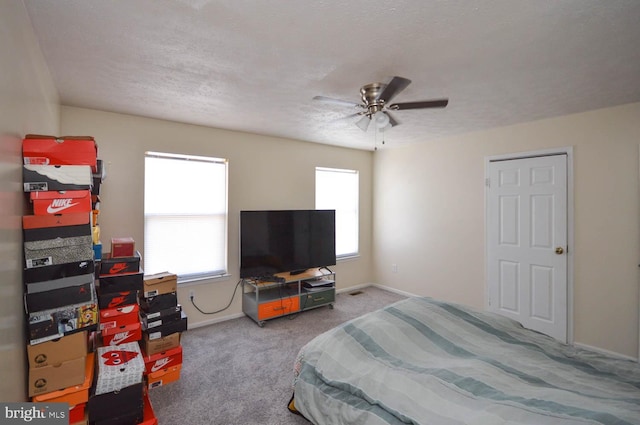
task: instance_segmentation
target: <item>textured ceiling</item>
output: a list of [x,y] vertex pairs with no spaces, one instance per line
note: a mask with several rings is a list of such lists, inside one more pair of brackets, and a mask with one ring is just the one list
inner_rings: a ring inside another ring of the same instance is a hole
[[398,111],[393,115],[402,123],[385,133],[386,146],[424,142],[445,136],[640,101],[640,0],[416,0],[392,1],[366,0],[179,0],[24,0],[63,104],[362,149],[372,149],[381,138],[372,125],[366,134],[353,124],[358,119],[339,120],[357,111],[345,106],[313,101],[316,94],[357,102],[361,85],[385,81],[397,74],[413,81],[393,102],[449,98],[448,108]]

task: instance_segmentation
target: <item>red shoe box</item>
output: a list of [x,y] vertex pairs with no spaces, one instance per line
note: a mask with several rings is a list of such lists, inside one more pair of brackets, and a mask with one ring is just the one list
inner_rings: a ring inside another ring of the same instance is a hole
[[113,329],[119,329],[132,324],[140,324],[139,313],[139,308],[137,304],[133,304],[111,309],[104,309],[100,310],[100,323],[99,328],[101,331]]
[[66,136],[60,137],[28,134],[23,140],[22,148],[24,161],[24,165],[87,165],[91,166],[93,172],[97,172],[97,146],[93,137],[85,136]]
[[46,191],[30,192],[30,199],[33,206],[34,215],[48,215],[78,213],[88,213],[92,211],[91,194],[89,190],[72,190],[68,191]]
[[144,400],[143,421],[138,425],[159,425],[157,420],[150,401],[148,394],[144,394]]
[[129,237],[120,237],[116,238],[111,238],[111,258],[120,257],[134,257],[135,253],[135,242],[133,238]]
[[141,324],[139,322],[115,328],[106,329],[101,332],[103,346],[111,346],[120,345],[141,340],[142,336],[142,329]]
[[183,354],[182,345],[151,355],[147,355],[144,357],[145,367],[145,374],[149,375],[150,374],[166,368],[182,364]]

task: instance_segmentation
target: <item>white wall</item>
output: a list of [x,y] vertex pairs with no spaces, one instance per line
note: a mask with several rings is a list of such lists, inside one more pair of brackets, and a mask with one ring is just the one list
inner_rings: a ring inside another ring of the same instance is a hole
[[21,139],[26,133],[58,134],[59,118],[58,97],[34,34],[24,4],[18,0],[0,1],[0,60],[1,66],[0,77],[0,275],[0,358],[0,400],[5,402],[26,400],[25,384],[26,380],[25,347],[22,270],[22,243],[21,220],[24,210],[24,196],[22,192]]
[[[372,276],[371,253],[372,201],[372,152],[355,150],[244,133],[64,106],[61,110],[61,127],[64,134],[94,136],[99,146],[99,157],[107,163],[107,178],[101,189],[101,211],[99,220],[104,251],[108,251],[110,238],[116,236],[133,236],[144,260],[143,231],[143,215],[144,151],[154,151],[229,158],[229,270],[232,276],[225,281],[206,281],[201,285],[188,287],[179,291],[179,300],[187,312],[190,325],[202,324],[241,313],[241,298],[238,293],[228,311],[212,316],[204,315],[196,311],[188,302],[188,290],[194,290],[196,302],[204,311],[214,311],[226,306],[239,279],[238,270],[239,211],[245,209],[313,209],[315,205],[315,166],[355,169],[360,171],[360,258],[340,262],[334,269],[337,273],[337,287],[342,288],[370,282]],[[167,193],[167,200],[171,201],[171,193]],[[205,189],[201,196],[208,196]]]
[[[575,261],[574,296],[574,334],[576,342],[638,358],[638,339],[640,239],[639,157],[640,129],[640,103],[627,105],[452,137],[435,142],[378,151],[374,163],[374,249],[375,281],[401,290],[483,308],[485,300],[484,225],[484,160],[486,156],[568,146],[574,146],[575,242],[573,249]],[[397,274],[392,271],[392,264],[397,264]]]

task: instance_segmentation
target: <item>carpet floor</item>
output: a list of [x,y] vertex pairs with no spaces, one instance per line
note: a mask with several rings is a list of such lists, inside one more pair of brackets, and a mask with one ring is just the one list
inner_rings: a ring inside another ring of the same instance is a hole
[[369,287],[352,292],[345,292],[337,295],[334,309],[324,306],[298,314],[270,320],[261,328],[247,316],[184,332],[182,336],[183,360],[180,380],[151,390],[150,397],[159,425],[258,425],[290,425],[309,424],[305,419],[289,412],[286,406],[292,394],[293,363],[298,352],[305,343],[321,333],[346,321],[405,298],[404,296],[374,287]]

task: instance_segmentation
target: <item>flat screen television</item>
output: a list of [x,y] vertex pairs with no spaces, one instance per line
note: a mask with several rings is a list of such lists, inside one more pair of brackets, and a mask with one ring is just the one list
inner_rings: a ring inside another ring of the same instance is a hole
[[240,278],[267,276],[285,272],[299,273],[311,268],[331,266],[336,264],[335,237],[335,210],[267,210],[263,211],[240,211]]

